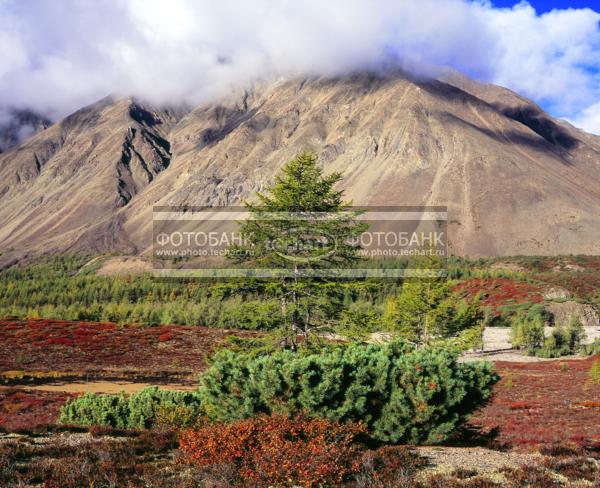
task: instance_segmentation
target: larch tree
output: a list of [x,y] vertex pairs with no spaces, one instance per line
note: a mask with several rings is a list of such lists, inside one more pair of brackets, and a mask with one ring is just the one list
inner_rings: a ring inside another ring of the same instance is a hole
[[256,195],[257,203],[245,203],[251,216],[240,224],[244,245],[231,247],[230,256],[237,261],[251,267],[272,270],[280,285],[274,291],[280,299],[285,342],[295,351],[297,344],[297,337],[301,334],[308,343],[310,333],[318,327],[325,327],[328,306],[327,293],[337,286],[334,280],[335,270],[344,269],[361,259],[359,237],[367,226],[357,220],[359,213],[351,208],[351,202],[343,200],[343,191],[335,188],[343,176],[339,173],[324,174],[313,154],[303,152],[286,164],[271,186]]

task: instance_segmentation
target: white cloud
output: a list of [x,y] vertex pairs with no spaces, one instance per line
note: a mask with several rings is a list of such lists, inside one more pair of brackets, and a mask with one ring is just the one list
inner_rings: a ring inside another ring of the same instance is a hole
[[428,64],[451,66],[484,80],[503,84],[550,107],[554,115],[578,121],[600,100],[600,80],[593,70],[600,70],[600,14],[590,10],[559,10],[540,16],[525,2],[512,9],[496,9],[486,0],[223,0],[99,0],[84,2],[73,0],[0,0],[0,104],[30,107],[61,115],[113,92],[137,95],[159,102],[184,100],[195,104],[219,94],[232,85],[248,82],[257,77],[297,74],[334,74],[356,69],[378,66],[394,57],[407,67]]
[[523,3],[509,11],[487,8],[485,13],[489,20],[488,24],[497,39],[496,62],[492,81],[511,88],[526,96],[550,106],[557,115],[568,116],[579,111],[600,99],[600,77],[593,72],[600,70],[600,14],[588,9],[554,10],[539,17],[529,4]]
[[569,121],[574,125],[583,129],[591,133],[600,134],[600,102],[598,102],[581,111],[576,118]]

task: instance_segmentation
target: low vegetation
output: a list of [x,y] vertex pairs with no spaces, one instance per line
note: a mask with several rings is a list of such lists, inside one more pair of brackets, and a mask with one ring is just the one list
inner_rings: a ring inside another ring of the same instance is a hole
[[457,354],[439,349],[414,349],[400,342],[378,346],[351,345],[313,354],[297,354],[287,351],[257,357],[241,355],[226,350],[216,355],[211,367],[202,376],[198,393],[171,392],[151,388],[132,395],[99,395],[89,394],[70,400],[62,410],[60,421],[67,424],[92,425],[106,425],[119,428],[141,428],[154,426],[159,409],[181,407],[187,409],[187,418],[195,418],[205,414],[210,421],[230,421],[253,417],[262,413],[279,413],[291,416],[302,413],[339,422],[362,422],[373,439],[393,443],[406,442],[415,444],[441,442],[466,420],[473,411],[490,397],[492,386],[497,378],[490,363],[457,364]]
[[[96,276],[85,264],[89,258],[81,256],[61,256],[42,263],[0,271],[0,317],[12,316],[24,319],[49,319],[54,323],[64,320],[123,324],[162,325],[162,329],[140,330],[149,335],[156,334],[166,345],[170,336],[174,336],[174,344],[179,343],[181,326],[278,331],[281,325],[279,290],[269,291],[274,284],[258,280],[215,282],[158,281],[148,275],[118,276]],[[451,292],[432,315],[450,312],[461,319],[445,329],[454,335],[457,329],[478,325],[483,320],[490,326],[512,326],[527,316],[539,314],[543,322],[551,320],[544,308],[543,289],[555,284],[554,275],[568,275],[586,282],[593,281],[600,271],[591,258],[585,258],[580,264],[586,271],[546,271],[541,274],[531,271],[515,273],[491,268],[492,261],[481,263],[452,259],[448,263]],[[340,282],[320,293],[329,305],[326,311],[330,328],[351,338],[362,339],[373,332],[393,330],[398,333],[407,328],[407,338],[419,332],[415,326],[416,317],[406,323],[399,311],[400,302],[411,301],[409,285],[404,292],[402,280],[350,280]],[[567,280],[564,287],[578,300],[599,307],[600,301],[596,292],[588,291],[578,298],[579,288],[571,288]],[[67,332],[63,335],[58,330],[56,336],[47,339],[61,341],[65,347],[80,345],[80,339]],[[106,347],[107,352],[126,348],[126,342],[116,341]],[[481,266],[480,278],[467,277],[467,270]],[[0,344],[22,339],[7,336]],[[440,332],[441,320],[431,328],[433,332]],[[104,337],[89,338],[88,347]],[[551,262],[552,258],[540,258],[540,263]],[[187,349],[186,344],[177,344],[178,349]],[[171,324],[180,324],[171,331]],[[94,326],[88,327],[91,337]],[[584,350],[590,355],[593,348]],[[403,267],[407,263],[394,263]]]
[[513,321],[511,332],[511,340],[513,346],[524,350],[531,355],[546,358],[555,358],[572,355],[576,354],[580,352],[587,353],[586,348],[582,348],[582,340],[586,337],[582,324],[577,318],[573,318],[569,324],[565,327],[561,326],[555,326],[552,330],[549,335],[545,335],[544,323],[540,314],[530,314],[517,316]]
[[600,449],[600,381],[598,377],[600,358],[596,356],[583,359],[573,359],[558,361],[546,361],[529,363],[495,362],[496,368],[501,380],[495,385],[492,400],[472,416],[469,422],[470,428],[489,435],[495,445],[502,447],[525,448],[541,444],[549,444],[565,441],[595,449]]
[[207,367],[207,359],[215,350],[226,345],[233,335],[239,339],[257,338],[258,334],[247,331],[232,331],[202,327],[178,326],[159,326],[151,327],[135,325],[122,326],[114,323],[97,323],[34,319],[30,320],[0,319],[0,369],[6,378],[11,370],[14,375],[22,371],[22,376],[39,377],[41,372],[74,375],[78,372],[90,373],[96,371],[136,371],[151,378],[155,375],[166,373],[182,375],[193,375],[195,380],[199,371]]
[[0,485],[8,487],[37,486],[52,488],[76,488],[124,486],[135,488],[224,488],[229,487],[260,488],[268,486],[289,487],[341,486],[351,488],[427,488],[438,487],[477,488],[534,488],[594,486],[599,474],[598,453],[566,443],[556,443],[540,446],[540,455],[526,465],[500,466],[492,473],[480,473],[476,469],[462,468],[434,470],[417,450],[402,446],[384,446],[371,449],[360,440],[360,426],[338,424],[327,421],[302,418],[288,419],[275,416],[263,416],[231,424],[203,427],[179,433],[166,429],[131,431],[93,428],[87,433],[75,433],[43,438],[23,437],[0,441]]
[[[553,443],[565,439],[577,444],[600,448],[600,360],[597,356],[585,359],[531,363],[518,363],[498,362],[496,368],[501,380],[494,386],[493,395],[485,406],[477,408],[468,421],[466,427],[479,433],[495,445],[518,448],[541,444]],[[49,392],[9,388],[0,389],[0,430],[12,432],[42,432],[53,429],[58,420],[60,407],[73,395],[57,392]],[[153,424],[174,426],[188,425],[192,422],[184,416],[188,410],[159,409]],[[451,438],[463,434],[460,428]]]
[[254,483],[260,486],[286,486],[292,479],[296,484],[307,487],[339,485],[358,469],[361,450],[357,440],[366,431],[362,424],[340,423],[326,420],[301,417],[292,418],[282,415],[260,416],[225,424],[208,425],[198,430],[187,430],[180,435],[180,445],[187,461],[206,469],[222,469],[227,465],[231,471],[234,484]]
[[192,476],[174,475],[171,467],[173,463],[171,453],[177,446],[177,434],[172,431],[139,431],[137,432],[106,432],[107,436],[91,436],[87,434],[73,434],[69,436],[55,436],[42,442],[38,439],[20,438],[0,442],[0,485],[4,487],[41,486],[45,488],[76,488],[125,486],[140,487],[190,488],[198,486]]
[[186,422],[192,423],[201,415],[201,405],[197,394],[177,391],[162,390],[155,387],[150,387],[132,395],[88,394],[69,400],[61,410],[59,422],[66,424],[74,424],[87,426],[100,425],[124,429],[140,429],[149,428],[160,423],[168,412],[178,413],[180,426],[184,426]]
[[491,389],[497,378],[490,363],[457,363],[458,354],[444,349],[427,348],[415,349],[400,341],[381,345],[352,345],[317,354],[296,355],[287,350],[266,356],[250,357],[225,351],[217,355],[210,369],[203,374],[199,391],[208,416],[216,420],[232,420],[272,412],[294,414],[303,411],[336,421],[352,421],[365,423],[371,436],[377,440],[394,443],[402,442],[415,444],[441,442],[468,417],[471,412],[490,397]]
[[596,338],[592,343],[588,344],[582,346],[581,351],[583,355],[589,356],[600,355],[600,338]]
[[52,428],[57,423],[60,412],[66,401],[75,396],[64,392],[54,392],[27,390],[20,388],[0,388],[0,432],[20,432],[25,433],[42,432]]

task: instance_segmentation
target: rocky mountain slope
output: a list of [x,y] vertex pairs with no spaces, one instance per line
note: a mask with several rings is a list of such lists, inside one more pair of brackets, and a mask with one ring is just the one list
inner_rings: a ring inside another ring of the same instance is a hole
[[79,111],[0,156],[0,260],[6,263],[27,255],[77,249],[96,251],[110,249],[142,254],[151,249],[151,206],[163,204],[229,205],[241,202],[270,181],[280,166],[302,150],[314,151],[327,171],[342,171],[347,196],[357,204],[448,205],[451,252],[467,255],[486,255],[599,253],[600,233],[600,139],[550,117],[533,103],[503,88],[478,83],[449,70],[436,79],[417,79],[395,71],[380,75],[361,73],[339,78],[307,78],[258,83],[254,87],[188,112],[157,108],[136,100],[108,98]]

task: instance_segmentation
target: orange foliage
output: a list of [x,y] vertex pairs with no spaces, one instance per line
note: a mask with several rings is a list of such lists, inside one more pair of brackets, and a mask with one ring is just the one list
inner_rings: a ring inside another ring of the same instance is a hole
[[326,486],[338,484],[353,471],[352,465],[358,458],[361,452],[355,438],[366,432],[363,424],[342,424],[322,419],[313,419],[302,416],[294,418],[279,415],[263,416],[224,424],[208,425],[198,430],[188,430],[181,433],[180,446],[188,462],[207,468],[222,465],[233,465],[240,480],[252,481],[260,485],[286,485],[292,482],[303,487]]

